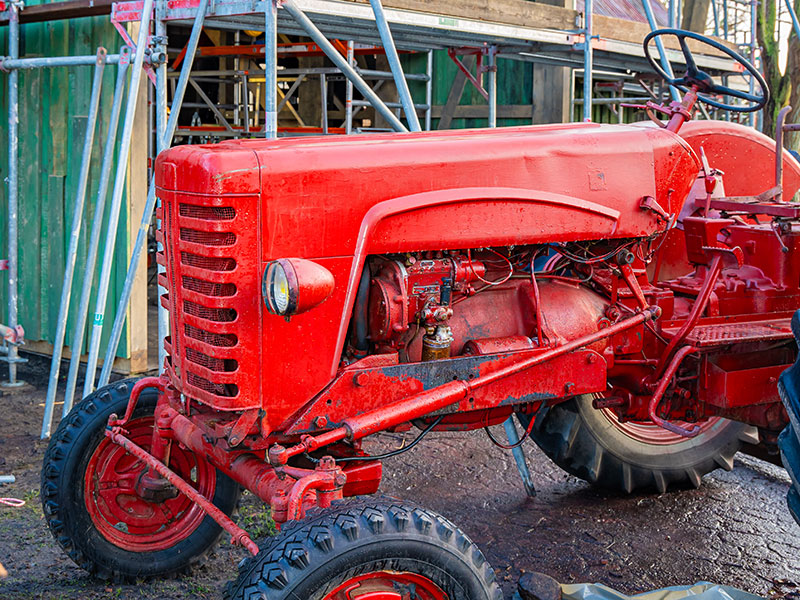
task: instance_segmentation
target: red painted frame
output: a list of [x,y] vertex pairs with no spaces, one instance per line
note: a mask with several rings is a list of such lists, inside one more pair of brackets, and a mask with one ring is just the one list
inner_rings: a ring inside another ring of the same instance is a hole
[[[711,211],[710,195],[724,193],[713,172],[701,171],[696,151],[710,138],[722,157],[746,151],[762,155],[753,172],[771,172],[760,138],[726,123],[678,136],[696,98],[691,92],[670,107],[667,128],[584,124],[339,139],[230,142],[211,147],[178,147],[160,155],[155,166],[162,211],[166,296],[161,301],[173,314],[166,376],[137,383],[125,417],[110,419],[108,435],[208,511],[237,540],[254,550],[250,538],[168,468],[170,446],[175,442],[202,456],[271,505],[277,521],[300,519],[309,505],[329,506],[334,499],[378,490],[381,463],[336,461],[363,454],[359,441],[376,432],[430,422],[430,416],[447,408],[439,428],[465,429],[500,422],[514,410],[529,412],[581,393],[606,393],[603,406],[623,421],[654,423],[680,437],[694,436],[709,417],[737,418],[769,430],[786,421],[776,394],[765,383],[794,358],[783,318],[800,304],[800,262],[792,257],[800,237],[785,220],[777,230],[759,220],[757,198],[730,216]],[[418,363],[404,363],[388,352],[350,361],[347,338],[362,276],[382,277],[366,270],[373,259],[410,252],[448,257],[492,247],[536,248],[528,258],[532,267],[541,246],[554,244],[558,257],[571,260],[572,276],[529,272],[529,281],[498,286],[499,299],[527,293],[535,306],[537,343],[522,349]],[[261,276],[268,261],[295,256],[311,260],[329,271],[336,282],[330,298],[307,312],[287,319],[267,313],[260,295]],[[146,452],[126,438],[125,427],[143,387],[161,389],[151,452]],[[785,156],[787,198],[800,186],[800,164]],[[568,244],[591,241],[598,250],[595,258],[576,262]],[[730,390],[744,380],[761,393],[748,404]],[[659,245],[682,236],[683,254]],[[446,363],[451,380],[429,374]],[[654,277],[659,268],[682,274],[669,279]],[[656,258],[648,276],[645,246]],[[742,196],[736,176],[727,192]]]

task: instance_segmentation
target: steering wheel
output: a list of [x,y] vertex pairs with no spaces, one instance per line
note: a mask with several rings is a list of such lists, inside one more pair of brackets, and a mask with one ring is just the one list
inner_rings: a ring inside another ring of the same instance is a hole
[[[656,73],[669,84],[686,93],[691,86],[696,86],[698,91],[698,99],[714,107],[735,112],[752,112],[762,109],[769,100],[769,89],[764,79],[757,69],[742,55],[722,44],[701,34],[679,29],[661,29],[652,31],[644,39],[643,44],[645,56]],[[687,38],[698,41],[723,53],[738,63],[751,75],[755,78],[761,89],[761,95],[752,94],[715,83],[710,75],[698,69],[692,53],[686,42]],[[677,38],[686,63],[686,71],[682,77],[670,77],[650,53],[649,41],[671,34]],[[700,94],[721,94],[747,101],[753,104],[743,106],[724,103]]]

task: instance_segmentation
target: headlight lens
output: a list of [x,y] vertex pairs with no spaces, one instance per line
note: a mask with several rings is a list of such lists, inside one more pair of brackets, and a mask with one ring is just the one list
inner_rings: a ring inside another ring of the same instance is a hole
[[[263,291],[266,304],[269,311],[275,314],[285,316],[289,314],[292,307],[292,292],[289,280],[290,276],[287,272],[287,267],[291,270],[291,265],[282,264],[284,261],[274,261],[268,265],[265,274],[263,285]],[[291,275],[294,275],[293,270]]]
[[289,287],[285,272],[279,265],[278,267],[273,270],[273,279],[271,287],[273,299],[278,313],[282,314],[286,312],[289,304]]

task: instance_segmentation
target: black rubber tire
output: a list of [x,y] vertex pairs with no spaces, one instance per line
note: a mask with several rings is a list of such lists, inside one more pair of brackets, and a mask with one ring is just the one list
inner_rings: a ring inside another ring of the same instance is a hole
[[433,512],[389,498],[365,498],[338,501],[329,509],[313,509],[303,521],[285,525],[280,535],[263,545],[259,554],[242,562],[238,579],[229,583],[224,594],[225,600],[320,600],[349,578],[375,571],[413,572],[429,578],[452,600],[502,600],[502,593],[496,582],[494,573],[481,552],[469,538],[449,521]]
[[[672,487],[699,487],[702,477],[717,468],[733,469],[733,458],[742,442],[758,444],[758,434],[756,428],[734,421],[722,420],[709,431],[703,432],[694,438],[668,445],[652,444],[635,439],[616,427],[598,410],[592,407],[594,396],[589,394],[575,397],[567,401],[539,411],[531,436],[548,457],[565,471],[598,487],[629,493],[641,490],[656,490],[662,494]],[[520,421],[526,426],[530,417],[520,413]]]
[[[109,542],[93,524],[84,501],[84,477],[89,460],[103,438],[109,415],[113,413],[123,415],[136,378],[119,381],[99,389],[75,406],[67,417],[62,420],[51,440],[44,458],[41,476],[41,497],[44,514],[51,532],[59,544],[79,567],[102,579],[121,581],[180,573],[199,563],[220,538],[223,530],[208,515],[189,536],[168,548],[151,552],[137,552],[123,549]],[[240,494],[239,485],[217,470],[213,503],[228,515],[234,514]],[[158,394],[156,389],[144,389],[139,399],[134,418],[153,414]]]

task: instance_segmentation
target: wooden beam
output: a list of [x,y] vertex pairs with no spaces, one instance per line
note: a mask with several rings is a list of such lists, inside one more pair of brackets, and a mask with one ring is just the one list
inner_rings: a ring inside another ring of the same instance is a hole
[[[576,20],[580,13],[572,8],[525,0],[460,0],[456,2],[440,2],[428,0],[384,0],[385,7],[411,11],[436,14],[454,18],[459,18],[521,26],[560,30],[567,36],[566,31],[576,29]],[[599,45],[606,39],[640,44],[650,30],[649,26],[645,23],[610,17],[595,15],[593,19],[594,34],[600,36]],[[676,38],[664,37],[664,43],[669,49],[680,49]],[[722,53],[703,45],[696,48],[705,54],[722,56]],[[735,44],[715,38],[719,41],[735,49]],[[369,0],[349,0],[360,3],[368,3]],[[689,40],[691,49],[695,49],[695,41]]]
[[[149,82],[146,77],[141,79],[132,134],[131,149],[127,177],[128,246],[126,256],[129,262],[140,225],[140,216],[144,210],[148,194],[148,139],[150,132],[148,113],[148,94]],[[129,372],[142,372],[148,369],[148,326],[157,327],[157,322],[149,324],[147,268],[147,257],[143,256],[139,263],[134,281],[128,310],[127,329],[126,333],[129,359],[127,366]],[[138,23],[129,25],[129,31],[134,40],[138,30]]]
[[[467,81],[466,75],[459,69],[456,74],[443,110],[437,118],[441,119],[438,125],[439,130],[449,129],[457,107],[463,94]],[[470,70],[474,67],[477,58],[473,55],[467,55],[462,61],[466,68]]]
[[569,122],[571,114],[570,81],[571,70],[565,67],[556,66],[534,63],[533,68],[533,123],[556,123]]

